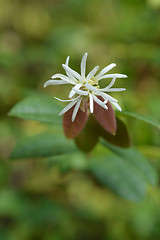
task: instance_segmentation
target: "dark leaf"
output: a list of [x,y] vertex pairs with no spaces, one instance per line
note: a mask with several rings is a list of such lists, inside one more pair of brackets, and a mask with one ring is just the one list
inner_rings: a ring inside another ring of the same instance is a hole
[[127,148],[131,146],[130,138],[125,124],[118,118],[116,118],[117,125],[117,129],[115,135],[113,135],[106,131],[102,128],[101,128],[100,132],[101,130],[101,136],[108,142],[112,143],[112,144],[120,147]]
[[[107,104],[106,104],[108,108],[108,110],[105,110],[103,107],[99,106],[94,100],[94,110],[93,114],[96,119],[101,126],[107,131],[112,134],[114,134],[116,131],[116,122],[115,113],[109,101]],[[103,99],[99,97],[100,101],[101,100]]]
[[82,131],[80,133],[75,139],[75,142],[78,148],[84,152],[89,152],[95,147],[98,142],[99,136],[99,125],[96,121],[94,117],[90,114],[89,117],[88,121],[86,125]]
[[68,111],[64,114],[63,119],[63,126],[64,132],[66,137],[70,139],[74,138],[81,132],[85,125],[88,119],[87,104],[85,104],[84,108],[84,112],[80,107],[79,109],[76,117],[73,123],[72,120],[72,114],[75,106],[74,106]]

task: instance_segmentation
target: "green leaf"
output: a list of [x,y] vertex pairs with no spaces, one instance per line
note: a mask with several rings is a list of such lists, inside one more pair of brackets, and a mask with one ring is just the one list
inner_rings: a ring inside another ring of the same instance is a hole
[[88,162],[83,153],[79,152],[74,152],[76,153],[73,153],[65,155],[53,156],[46,159],[46,157],[44,160],[46,164],[47,161],[48,166],[58,166],[61,171],[77,170],[83,171],[88,169]]
[[117,125],[117,129],[115,135],[113,135],[106,131],[102,128],[101,128],[100,132],[101,130],[101,136],[108,142],[112,143],[114,145],[121,147],[126,148],[130,147],[131,144],[129,135],[125,124],[118,118],[116,118]]
[[57,136],[51,133],[43,133],[38,135],[30,137],[25,138],[18,142],[13,150],[11,154],[11,158],[15,159],[16,158],[25,158],[42,157],[60,155],[76,151],[77,150],[75,145],[73,141],[68,140],[63,137]]
[[55,103],[55,101],[50,98],[46,96],[40,95],[36,95],[34,96],[28,97],[24,99],[20,102],[18,103],[10,110],[9,115],[10,116],[18,117],[24,119],[37,121],[47,123],[57,123],[61,122],[61,118],[58,115],[61,109],[59,105]]
[[95,119],[90,113],[88,121],[86,125],[82,131],[80,133],[75,139],[75,142],[78,148],[84,152],[89,152],[95,147],[98,142],[99,136],[99,125]]
[[106,158],[102,158],[92,159],[90,168],[92,172],[99,182],[108,187],[114,192],[120,196],[129,200],[137,202],[143,200],[146,194],[146,185],[145,181],[139,172],[133,167],[122,159],[116,156],[112,155],[111,155]]
[[159,130],[160,128],[160,122],[149,116],[145,116],[137,114],[131,112],[123,111],[121,112],[117,111],[117,112],[118,115],[122,115],[130,117],[135,118],[142,121],[150,124],[158,128]]
[[139,153],[136,149],[132,148],[127,149],[123,149],[112,145],[108,143],[103,140],[101,140],[101,142],[105,147],[109,149],[123,160],[126,164],[130,164],[133,169],[133,167],[138,170],[140,174],[144,177],[145,181],[153,185],[157,184],[157,181],[158,179],[156,171],[154,169],[143,155]]
[[79,109],[76,117],[73,123],[72,120],[72,115],[75,108],[75,106],[74,106],[64,114],[63,119],[63,126],[64,132],[66,137],[71,139],[76,137],[82,130],[84,127],[88,119],[88,114],[87,107],[88,107],[86,103],[84,106],[84,112],[80,107]]

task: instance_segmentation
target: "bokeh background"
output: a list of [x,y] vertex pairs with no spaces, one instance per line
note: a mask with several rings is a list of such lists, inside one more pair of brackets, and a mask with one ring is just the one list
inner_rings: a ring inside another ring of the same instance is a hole
[[[11,118],[6,115],[13,105],[25,97],[36,92],[44,93],[52,97],[56,95],[60,97],[67,97],[68,88],[58,87],[49,87],[43,90],[43,85],[54,73],[63,72],[61,65],[69,54],[71,58],[70,66],[78,71],[81,58],[84,53],[88,52],[88,71],[96,65],[103,67],[114,61],[117,65],[113,72],[128,74],[128,79],[118,79],[115,87],[126,87],[127,91],[122,94],[115,94],[123,109],[151,116],[160,120],[160,0],[42,0],[0,0],[0,135],[0,236],[1,240],[73,240],[93,240],[102,239],[117,240],[153,240],[160,239],[160,197],[159,186],[152,188],[148,187],[149,191],[147,198],[141,203],[132,203],[118,197],[109,191],[97,185],[82,171],[76,173],[72,171],[64,174],[60,173],[58,167],[50,166],[42,159],[31,159],[20,161],[10,161],[10,154],[17,141],[22,137],[35,135],[50,127],[34,122]],[[141,122],[129,119],[128,124],[133,144],[137,147],[160,172],[160,150],[159,146],[160,138],[157,129]]]

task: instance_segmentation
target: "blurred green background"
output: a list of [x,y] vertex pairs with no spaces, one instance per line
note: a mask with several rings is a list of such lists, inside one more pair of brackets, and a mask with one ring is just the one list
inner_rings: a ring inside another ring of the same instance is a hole
[[[117,65],[113,72],[128,74],[128,79],[118,79],[115,86],[128,88],[124,94],[116,93],[115,95],[123,109],[134,112],[151,116],[160,120],[160,6],[160,0],[31,0],[0,0],[0,138],[0,240],[73,240],[95,240],[99,239],[120,240],[147,240],[160,239],[160,197],[159,186],[149,189],[149,193],[146,199],[141,203],[132,203],[118,197],[109,191],[95,184],[85,172],[76,170],[76,162],[72,161],[72,171],[61,173],[58,167],[50,165],[43,159],[31,159],[20,161],[11,161],[9,157],[12,149],[20,138],[26,136],[33,136],[51,127],[36,122],[10,118],[7,115],[12,106],[25,97],[39,91],[50,96],[66,97],[68,93],[67,88],[60,86],[43,89],[43,85],[54,73],[63,72],[61,65],[69,54],[71,58],[70,66],[78,71],[81,58],[84,53],[88,51],[87,71],[91,70],[97,64],[102,68],[114,61]],[[136,120],[128,119],[128,124],[133,144],[139,149],[160,172],[160,150],[159,146],[160,138],[157,129]],[[63,169],[67,168],[64,163]]]

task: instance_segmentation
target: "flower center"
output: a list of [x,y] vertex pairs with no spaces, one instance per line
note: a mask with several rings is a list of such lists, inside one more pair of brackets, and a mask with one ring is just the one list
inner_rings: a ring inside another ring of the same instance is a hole
[[84,80],[84,86],[87,82],[88,83],[92,86],[98,88],[100,88],[97,80],[93,77],[92,78],[88,80],[89,81]]
[[95,85],[98,86],[98,82],[96,78],[92,77],[88,82],[89,83],[93,86]]

